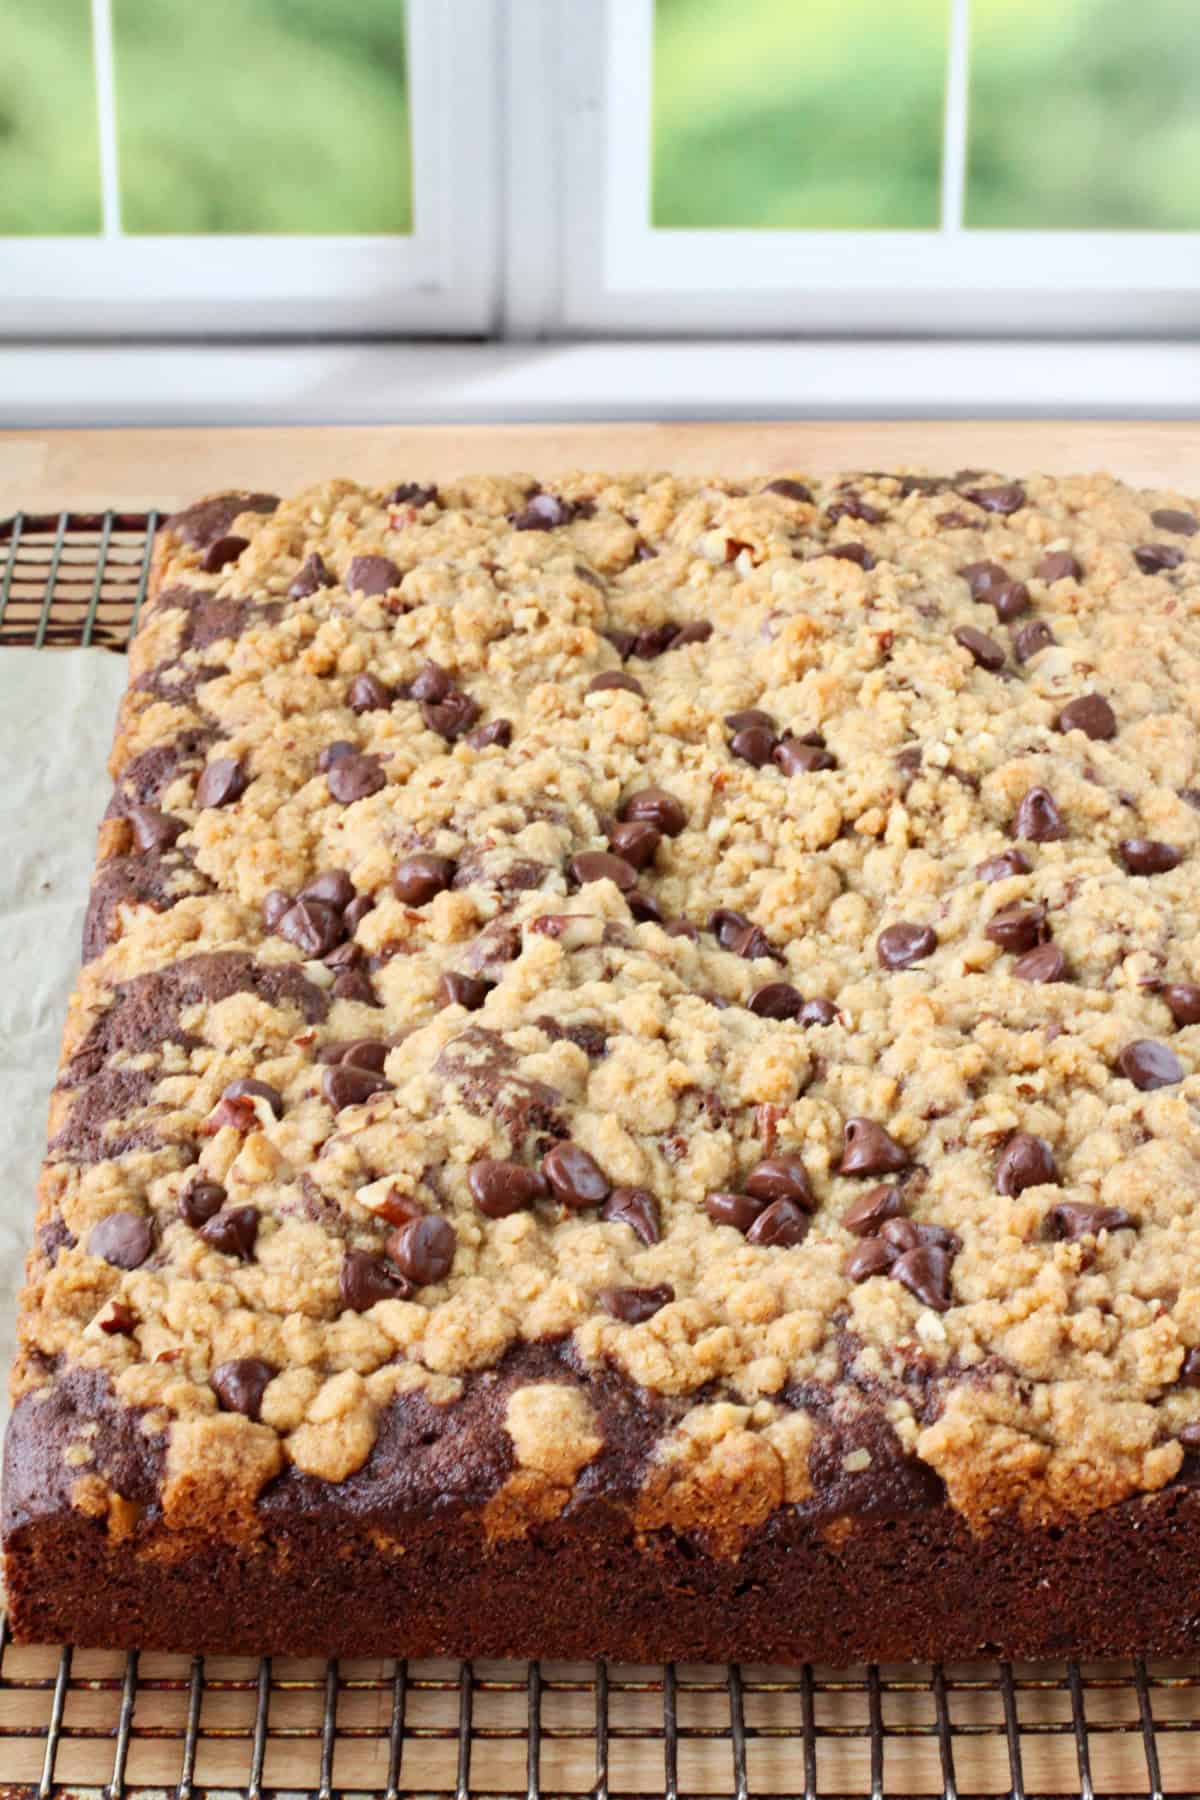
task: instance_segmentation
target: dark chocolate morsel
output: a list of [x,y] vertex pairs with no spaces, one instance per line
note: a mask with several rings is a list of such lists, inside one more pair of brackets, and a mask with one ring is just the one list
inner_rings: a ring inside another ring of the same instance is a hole
[[107,1215],[92,1228],[87,1241],[88,1253],[124,1270],[132,1270],[141,1266],[151,1253],[154,1241],[152,1225],[146,1217],[132,1211],[122,1210]]
[[554,1145],[543,1158],[542,1171],[557,1198],[570,1207],[578,1209],[602,1204],[611,1192],[611,1183],[590,1154],[580,1146],[568,1140]]
[[1175,1084],[1184,1078],[1184,1070],[1175,1053],[1167,1046],[1151,1040],[1134,1040],[1122,1048],[1117,1057],[1117,1070],[1141,1090],[1148,1091]]
[[254,1421],[259,1418],[265,1390],[278,1371],[274,1365],[264,1359],[248,1357],[226,1361],[213,1369],[210,1376],[210,1384],[217,1397],[220,1410],[241,1413]]
[[674,1290],[668,1283],[652,1287],[609,1288],[601,1291],[598,1298],[605,1311],[622,1323],[639,1324],[649,1319],[675,1298]]
[[406,1278],[418,1286],[428,1286],[442,1281],[450,1272],[454,1259],[457,1241],[453,1225],[441,1215],[431,1214],[414,1219],[389,1235],[386,1246],[388,1255]]
[[200,1235],[209,1245],[222,1252],[248,1261],[252,1256],[260,1224],[259,1208],[250,1205],[219,1211],[200,1228]]
[[515,1162],[492,1159],[482,1159],[471,1165],[468,1174],[468,1186],[479,1211],[491,1219],[499,1219],[521,1210],[526,1210],[549,1193],[548,1183],[541,1171]]
[[911,1160],[906,1150],[877,1122],[861,1116],[846,1119],[843,1129],[843,1152],[838,1171],[843,1174],[880,1174],[897,1173],[907,1168]]
[[634,1187],[622,1187],[613,1190],[602,1207],[601,1216],[604,1221],[629,1225],[641,1242],[649,1246],[659,1242],[661,1237],[661,1226],[658,1203],[648,1190]]
[[391,1298],[410,1299],[413,1292],[412,1284],[386,1259],[366,1250],[356,1249],[345,1252],[339,1276],[339,1293],[342,1304],[348,1311],[363,1312],[380,1302]]
[[1027,1187],[1060,1182],[1052,1147],[1044,1138],[1026,1132],[1018,1132],[1009,1137],[997,1161],[995,1173],[996,1192],[1008,1196],[1020,1195]]

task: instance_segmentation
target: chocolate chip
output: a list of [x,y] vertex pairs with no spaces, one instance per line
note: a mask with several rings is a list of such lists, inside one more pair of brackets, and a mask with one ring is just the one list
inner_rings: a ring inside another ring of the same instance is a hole
[[1024,490],[1017,482],[993,487],[969,489],[962,492],[962,497],[971,501],[986,511],[1007,516],[1021,509],[1026,504],[1026,495]]
[[995,1172],[995,1185],[997,1193],[1015,1197],[1030,1187],[1043,1184],[1058,1184],[1060,1179],[1051,1145],[1044,1138],[1029,1133],[1017,1132],[1009,1137],[997,1161]]
[[1177,1385],[1191,1388],[1200,1387],[1200,1350],[1193,1348],[1187,1351],[1183,1358],[1177,1380]]
[[817,554],[817,558],[827,556],[855,563],[866,572],[875,568],[875,558],[866,546],[858,542],[841,542],[829,545]]
[[1019,628],[1013,638],[1014,653],[1018,661],[1023,664],[1056,641],[1050,628],[1043,620],[1036,619],[1028,622]]
[[627,822],[617,823],[609,833],[608,840],[611,850],[637,871],[642,871],[652,862],[663,835],[655,826],[641,819],[634,819]]
[[579,886],[602,880],[611,880],[622,893],[629,893],[637,887],[637,870],[621,857],[602,851],[589,851],[577,854],[570,861],[569,868],[572,879]]
[[1162,530],[1189,537],[1200,531],[1200,519],[1187,511],[1166,508],[1153,510],[1150,515],[1151,523]]
[[1020,802],[1013,823],[1014,836],[1037,842],[1045,842],[1066,838],[1067,831],[1052,795],[1044,786],[1035,786],[1028,791]]
[[752,1195],[720,1191],[711,1191],[706,1194],[704,1203],[706,1210],[715,1223],[730,1225],[745,1235],[769,1202],[755,1199]]
[[800,1244],[806,1236],[811,1222],[807,1212],[790,1199],[782,1198],[769,1203],[745,1233],[747,1243],[760,1247],[790,1248]]
[[1174,1052],[1167,1046],[1152,1040],[1135,1040],[1122,1048],[1117,1057],[1117,1069],[1142,1091],[1149,1091],[1178,1083],[1184,1076],[1184,1070]]
[[522,511],[509,515],[509,521],[515,530],[549,530],[569,524],[575,515],[575,508],[572,503],[551,493],[537,493],[530,498]]
[[707,620],[697,620],[686,623],[678,629],[671,648],[676,649],[690,645],[707,642],[711,638],[714,628],[712,622]]
[[210,1246],[224,1253],[248,1260],[252,1257],[260,1225],[259,1208],[250,1205],[219,1211],[201,1227],[199,1234]]
[[743,931],[736,937],[730,946],[735,953],[748,960],[755,960],[769,958],[780,963],[784,962],[784,957],[771,943],[765,932],[759,926],[747,925]]
[[1028,591],[1024,583],[1011,580],[992,590],[988,597],[999,619],[1006,622],[1018,617],[1028,610],[1030,603]]
[[420,508],[430,504],[440,504],[438,487],[433,484],[426,485],[412,482],[398,484],[386,497],[385,504],[392,505],[409,505]]
[[590,681],[586,690],[588,694],[612,690],[625,690],[643,698],[645,690],[637,679],[631,675],[618,671],[605,671],[593,677]]
[[1092,1203],[1064,1201],[1053,1205],[1045,1215],[1045,1223],[1050,1238],[1060,1240],[1075,1240],[1087,1235],[1097,1235],[1102,1230],[1113,1231],[1126,1228],[1136,1229],[1139,1221],[1123,1208],[1106,1206]]
[[1111,705],[1104,697],[1095,692],[1074,699],[1061,709],[1054,722],[1056,731],[1064,733],[1078,728],[1091,740],[1109,740],[1117,735],[1117,721]]
[[154,1241],[151,1223],[140,1214],[128,1210],[114,1212],[98,1222],[88,1236],[88,1253],[124,1270],[132,1270],[142,1265],[152,1251]]
[[276,1118],[282,1117],[284,1109],[284,1102],[279,1090],[272,1085],[255,1078],[238,1078],[227,1085],[222,1094],[222,1099],[233,1100],[244,1098],[261,1098],[265,1100]]
[[323,1096],[336,1112],[348,1107],[362,1104],[378,1092],[392,1091],[394,1086],[383,1074],[367,1068],[344,1062],[325,1069],[322,1077],[321,1088]]
[[448,671],[434,660],[427,658],[407,688],[407,696],[419,702],[441,702],[451,693],[454,683]]
[[1080,580],[1082,573],[1081,566],[1073,554],[1067,551],[1047,552],[1038,565],[1035,573],[1037,577],[1049,585],[1063,579]]
[[468,1186],[477,1207],[488,1218],[499,1219],[532,1206],[537,1199],[545,1197],[549,1191],[548,1182],[542,1172],[511,1161],[483,1159],[473,1164],[468,1173]]
[[343,939],[344,931],[341,914],[335,907],[318,901],[298,900],[287,909],[278,920],[275,928],[280,936],[298,948],[307,959],[323,957]]
[[868,1237],[849,1252],[843,1264],[843,1272],[850,1280],[859,1283],[871,1277],[887,1273],[899,1257],[894,1247],[879,1237]]
[[776,479],[766,484],[762,491],[768,493],[773,493],[797,502],[814,504],[814,498],[810,490],[804,483],[786,477]]
[[833,769],[838,766],[835,756],[820,743],[815,743],[802,738],[786,737],[775,746],[772,759],[785,775],[791,776],[797,774]]
[[301,888],[297,898],[306,901],[316,901],[330,906],[340,911],[352,904],[356,897],[354,885],[348,873],[342,869],[328,869],[320,872]]
[[880,1184],[864,1191],[841,1216],[841,1224],[855,1235],[864,1238],[872,1237],[888,1221],[901,1215],[903,1208],[903,1200],[900,1188],[894,1185]]
[[427,1215],[412,1220],[389,1235],[386,1245],[388,1255],[406,1278],[418,1286],[428,1286],[442,1281],[450,1272],[454,1259],[457,1241],[455,1229],[449,1221],[439,1215]]
[[336,585],[336,579],[329,571],[320,555],[314,552],[301,565],[288,590],[289,598],[302,598],[309,597],[319,590]]
[[336,998],[374,1006],[379,1004],[369,977],[363,969],[355,967],[342,968],[336,977],[332,989],[332,994]]
[[665,621],[657,626],[641,631],[636,635],[630,654],[640,659],[650,660],[655,658],[675,645],[678,635],[678,629],[672,621]]
[[439,984],[439,998],[442,1005],[457,1004],[472,1012],[481,1008],[495,983],[460,972],[448,971],[442,975]]
[[185,823],[153,806],[145,805],[136,805],[129,808],[127,815],[136,847],[143,852],[160,851],[171,847],[186,828]]
[[208,546],[202,558],[201,566],[207,573],[216,573],[229,564],[235,562],[249,545],[249,540],[241,536],[230,534],[216,540]]
[[450,888],[454,878],[456,865],[452,858],[423,852],[405,858],[397,865],[392,878],[392,888],[397,897],[406,905],[414,907],[423,905],[440,893]]
[[238,800],[246,791],[248,779],[239,761],[231,758],[219,758],[206,765],[196,786],[195,805],[199,809],[222,807]]
[[649,1319],[675,1298],[674,1290],[668,1283],[652,1287],[607,1288],[599,1293],[598,1298],[603,1309],[621,1323],[639,1324]]
[[756,768],[763,767],[772,760],[776,742],[775,733],[766,727],[756,724],[739,728],[731,738],[729,747],[734,756]]
[[879,935],[876,942],[877,958],[881,966],[891,970],[904,969],[929,956],[937,947],[937,936],[931,928],[907,922],[902,922],[885,928]]
[[369,596],[383,595],[392,588],[400,585],[402,573],[395,563],[381,555],[360,555],[353,558],[346,573],[345,584],[348,593]]
[[982,861],[975,868],[975,876],[982,881],[990,883],[1020,874],[1029,873],[1031,865],[1019,849],[1014,848]]
[[1151,575],[1171,570],[1179,566],[1184,561],[1184,551],[1179,547],[1162,544],[1144,544],[1135,548],[1133,552],[1134,559],[1141,572]]
[[990,601],[993,593],[1008,584],[1011,579],[1007,571],[1000,565],[991,561],[981,561],[961,567],[957,572],[967,583],[972,598],[978,601]]
[[661,1227],[658,1204],[654,1197],[648,1190],[635,1187],[620,1187],[612,1191],[602,1208],[601,1216],[604,1221],[629,1225],[642,1243],[649,1246],[661,1240]]
[[879,1231],[881,1238],[890,1245],[898,1254],[914,1248],[925,1241],[916,1222],[905,1216],[896,1215],[884,1222]]
[[891,1266],[889,1274],[910,1292],[923,1305],[937,1311],[947,1311],[953,1302],[950,1281],[951,1257],[947,1251],[933,1245],[920,1245],[901,1254]]
[[775,733],[775,721],[769,713],[757,708],[748,708],[725,716],[724,723],[728,730],[735,733],[757,727],[772,733]]
[[627,895],[627,903],[633,918],[638,922],[648,922],[663,923],[665,915],[657,900],[637,889]]
[[1118,853],[1127,871],[1132,875],[1147,876],[1168,872],[1178,866],[1182,859],[1183,851],[1162,841],[1131,837],[1118,843]]
[[1038,983],[1063,981],[1071,978],[1063,952],[1054,943],[1046,943],[1019,957],[1012,967],[1011,973],[1017,979]]
[[786,1199],[807,1211],[815,1210],[816,1203],[806,1169],[799,1155],[786,1154],[761,1160],[749,1171],[743,1182],[744,1191],[757,1201],[768,1203]]
[[213,1369],[210,1376],[210,1384],[216,1396],[221,1410],[243,1414],[252,1420],[259,1419],[265,1390],[278,1371],[274,1364],[259,1358],[249,1357],[226,1361]]
[[421,707],[422,718],[427,727],[438,734],[447,742],[453,742],[469,730],[480,716],[481,708],[477,702],[461,690],[454,689],[440,702],[424,702]]
[[1161,997],[1167,1005],[1177,1026],[1187,1026],[1200,1023],[1200,986],[1188,983],[1172,983],[1163,988]]
[[805,1027],[817,1025],[825,1026],[836,1021],[838,1015],[836,1007],[828,999],[817,997],[804,1002],[798,1015],[798,1022]]
[[317,756],[317,767],[319,772],[325,773],[338,761],[356,753],[354,744],[346,740],[335,740],[324,746]]
[[850,493],[844,498],[837,500],[826,509],[825,520],[828,525],[836,524],[842,517],[849,517],[864,522],[875,524],[881,523],[887,517],[884,512],[861,499],[857,493]]
[[682,832],[687,822],[687,814],[681,802],[673,795],[659,787],[652,786],[629,795],[619,807],[619,817],[622,822],[635,822],[651,825],[664,836],[673,838]]
[[750,927],[750,922],[745,915],[732,909],[723,908],[713,911],[708,921],[708,929],[715,935],[720,946],[726,949],[736,949]]
[[353,752],[339,757],[328,769],[326,777],[329,792],[332,798],[343,804],[350,804],[374,794],[386,785],[386,778],[377,757],[369,754]]
[[364,672],[354,678],[347,693],[347,705],[357,714],[390,708],[393,697],[391,689],[378,677],[370,672]]
[[414,1290],[411,1283],[385,1258],[361,1249],[345,1252],[339,1275],[339,1293],[342,1305],[345,1309],[360,1313],[387,1299],[410,1299]]
[[554,1145],[542,1160],[542,1170],[556,1197],[569,1207],[582,1208],[601,1204],[611,1193],[611,1184],[599,1166],[585,1149],[568,1140]]
[[846,1120],[843,1130],[843,1152],[838,1172],[842,1174],[881,1174],[896,1173],[907,1168],[910,1162],[909,1154],[880,1124],[866,1117],[856,1116]]
[[803,1004],[800,992],[787,982],[773,982],[758,988],[751,996],[747,1004],[749,1010],[758,1016],[769,1019],[783,1021],[797,1018]]
[[972,626],[964,626],[954,630],[955,641],[968,652],[975,664],[991,672],[996,672],[1003,668],[1006,658],[1002,647],[986,634]]
[[1046,921],[1047,908],[1041,903],[1029,905],[1014,903],[996,911],[985,927],[985,936],[1006,950],[1022,952],[1032,950],[1050,936]]
[[194,1230],[214,1216],[223,1206],[227,1197],[225,1188],[219,1183],[197,1177],[181,1193],[178,1204],[179,1217]]
[[500,718],[478,727],[468,733],[464,740],[471,748],[479,750],[495,745],[506,747],[511,744],[513,729],[511,720]]

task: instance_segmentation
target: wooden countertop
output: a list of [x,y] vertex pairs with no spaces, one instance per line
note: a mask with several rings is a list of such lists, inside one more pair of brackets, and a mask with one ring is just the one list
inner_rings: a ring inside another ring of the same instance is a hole
[[1200,427],[1191,422],[1021,421],[857,421],[840,422],[654,423],[489,426],[127,429],[0,432],[0,516],[24,511],[173,508],[215,489],[244,486],[286,493],[335,474],[376,482],[437,478],[468,472],[528,471],[544,478],[569,468],[669,468],[681,472],[756,473],[790,468],[822,473],[860,468],[916,467],[941,472],[971,465],[1013,474],[1029,471],[1060,473],[1105,468],[1132,482],[1200,495]]

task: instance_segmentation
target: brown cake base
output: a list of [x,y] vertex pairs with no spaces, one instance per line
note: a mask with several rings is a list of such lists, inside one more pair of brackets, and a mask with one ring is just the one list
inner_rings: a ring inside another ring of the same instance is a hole
[[381,1552],[367,1528],[330,1532],[327,1520],[295,1518],[271,1528],[254,1554],[217,1543],[198,1544],[176,1561],[160,1560],[152,1533],[136,1556],[99,1526],[74,1516],[33,1524],[13,1534],[9,1551],[10,1606],[19,1638],[118,1647],[253,1654],[537,1657],[830,1663],[1190,1653],[1200,1644],[1200,1489],[1181,1484],[1150,1500],[1129,1502],[1069,1528],[1036,1532],[1006,1523],[978,1542],[944,1504],[909,1516],[814,1522],[782,1515],[751,1536],[737,1560],[716,1559],[692,1539],[660,1534],[636,1544],[620,1514],[602,1504],[487,1551],[477,1523],[425,1517],[400,1523],[405,1553]]

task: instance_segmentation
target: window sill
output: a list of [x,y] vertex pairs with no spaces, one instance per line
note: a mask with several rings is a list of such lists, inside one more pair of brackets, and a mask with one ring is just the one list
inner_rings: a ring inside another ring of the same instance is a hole
[[623,342],[466,344],[360,343],[176,345],[0,345],[0,422],[7,427],[427,423],[707,418],[1185,418],[1200,415],[1200,345],[1194,342],[1028,341]]

